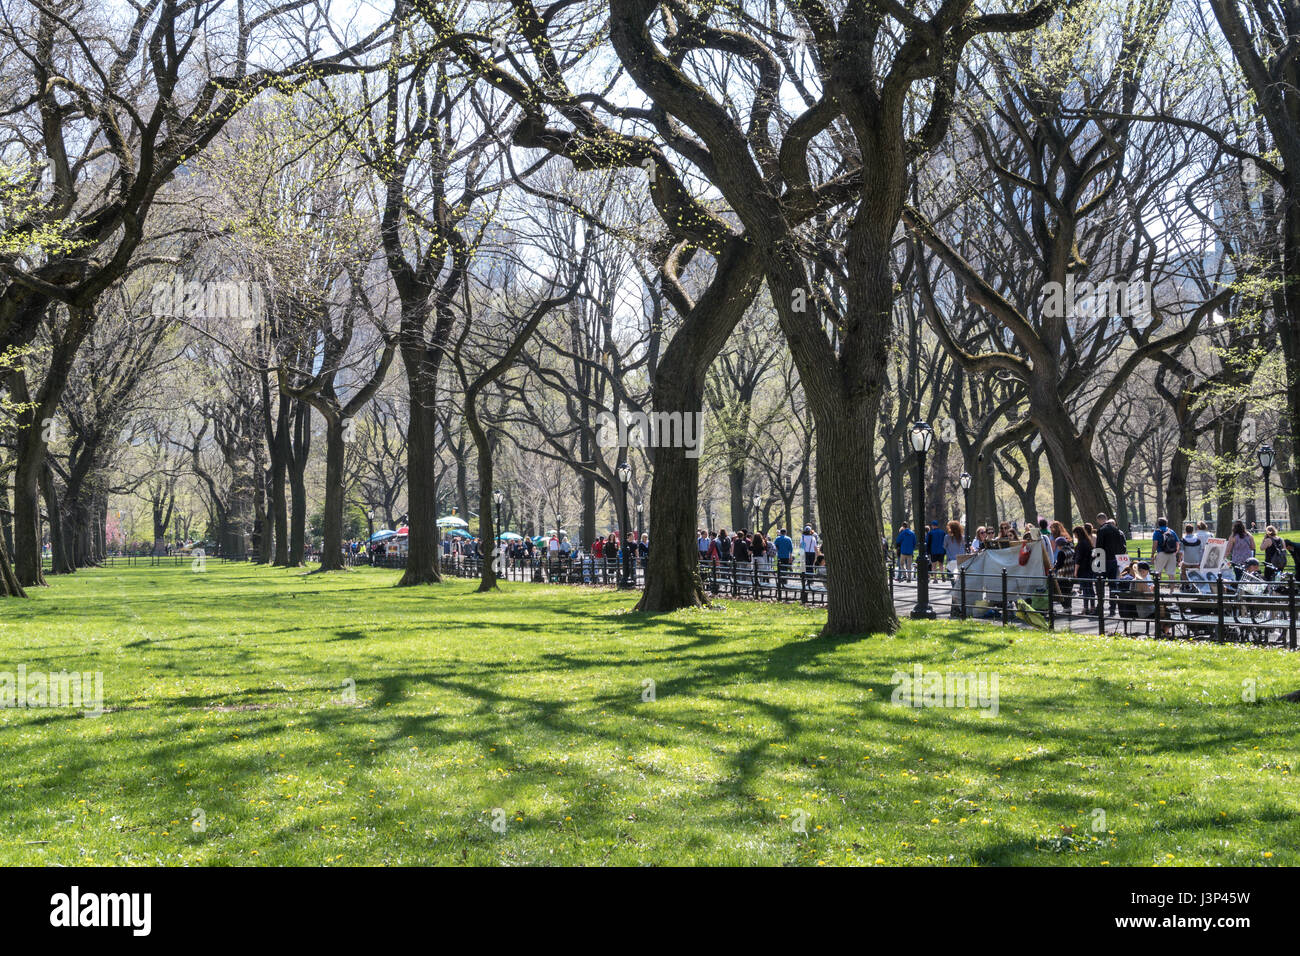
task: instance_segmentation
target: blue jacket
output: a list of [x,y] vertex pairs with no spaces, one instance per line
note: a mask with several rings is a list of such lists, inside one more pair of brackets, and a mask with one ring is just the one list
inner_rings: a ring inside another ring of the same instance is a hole
[[900,554],[910,555],[914,553],[916,544],[916,535],[909,527],[900,531],[895,541]]
[[928,553],[932,556],[945,554],[944,541],[947,533],[941,528],[931,528],[927,534],[928,548]]
[[778,535],[773,542],[776,548],[778,558],[783,559],[791,558],[794,548],[793,540],[787,535]]

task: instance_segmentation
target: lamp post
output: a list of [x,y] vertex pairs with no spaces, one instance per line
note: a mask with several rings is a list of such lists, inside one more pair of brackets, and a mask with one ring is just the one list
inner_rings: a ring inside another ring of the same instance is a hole
[[643,516],[644,502],[638,499],[637,508],[637,525],[636,554],[634,558],[634,569],[637,562],[639,562],[641,557],[641,540],[644,533]]
[[1263,472],[1264,488],[1265,515],[1263,523],[1265,527],[1269,526],[1271,513],[1270,502],[1270,473],[1276,458],[1274,450],[1270,443],[1264,443],[1258,450],[1258,459]]
[[[965,523],[969,526],[970,520],[969,516],[970,512],[969,491],[972,481],[972,475],[963,470],[959,477],[959,481],[960,485],[963,490],[964,514]],[[967,529],[967,536],[969,533],[969,529]]]
[[498,491],[493,492],[493,497],[496,508],[496,518],[495,537],[499,547],[502,531],[501,520],[501,510],[504,497],[502,492]]
[[374,522],[375,514],[373,509],[367,510],[367,516],[369,532],[369,538],[373,539],[375,533],[374,528]]
[[917,453],[918,461],[914,490],[915,518],[919,551],[917,563],[918,573],[917,602],[910,616],[915,619],[932,619],[936,616],[928,601],[930,564],[929,559],[929,547],[926,535],[924,489],[926,455],[933,441],[933,430],[927,422],[914,423],[910,431],[910,439],[913,450]]
[[793,507],[793,483],[792,476],[787,472],[784,478],[784,484],[785,524],[788,529],[793,527],[792,517]]
[[752,498],[753,510],[753,526],[753,530],[756,534],[759,530],[760,516],[761,498],[759,494],[755,493]]
[[620,511],[620,523],[622,527],[621,543],[622,553],[622,570],[621,579],[618,586],[622,588],[631,588],[630,555],[627,523],[628,505],[627,490],[630,477],[630,468],[625,460],[618,466],[617,473],[621,488]]

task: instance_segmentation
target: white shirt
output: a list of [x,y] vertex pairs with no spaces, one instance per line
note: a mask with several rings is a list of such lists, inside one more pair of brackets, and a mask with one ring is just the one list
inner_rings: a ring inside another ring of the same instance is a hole
[[804,533],[801,538],[801,547],[804,552],[815,552],[817,547],[818,540],[815,534]]

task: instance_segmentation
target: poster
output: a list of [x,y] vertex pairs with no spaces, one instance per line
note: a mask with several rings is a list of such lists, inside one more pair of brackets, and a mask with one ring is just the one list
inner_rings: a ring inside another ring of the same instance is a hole
[[1225,562],[1227,544],[1226,539],[1210,537],[1206,542],[1201,564],[1202,569],[1217,570],[1221,569]]

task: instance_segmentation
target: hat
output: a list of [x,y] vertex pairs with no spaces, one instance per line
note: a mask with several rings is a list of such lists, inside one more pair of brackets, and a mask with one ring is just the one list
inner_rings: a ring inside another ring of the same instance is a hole
[[1252,557],[1247,559],[1245,563],[1247,565],[1253,565],[1251,564],[1258,565],[1260,562],[1256,558]]
[[933,527],[939,527],[940,523],[938,520],[932,520],[929,524]]

